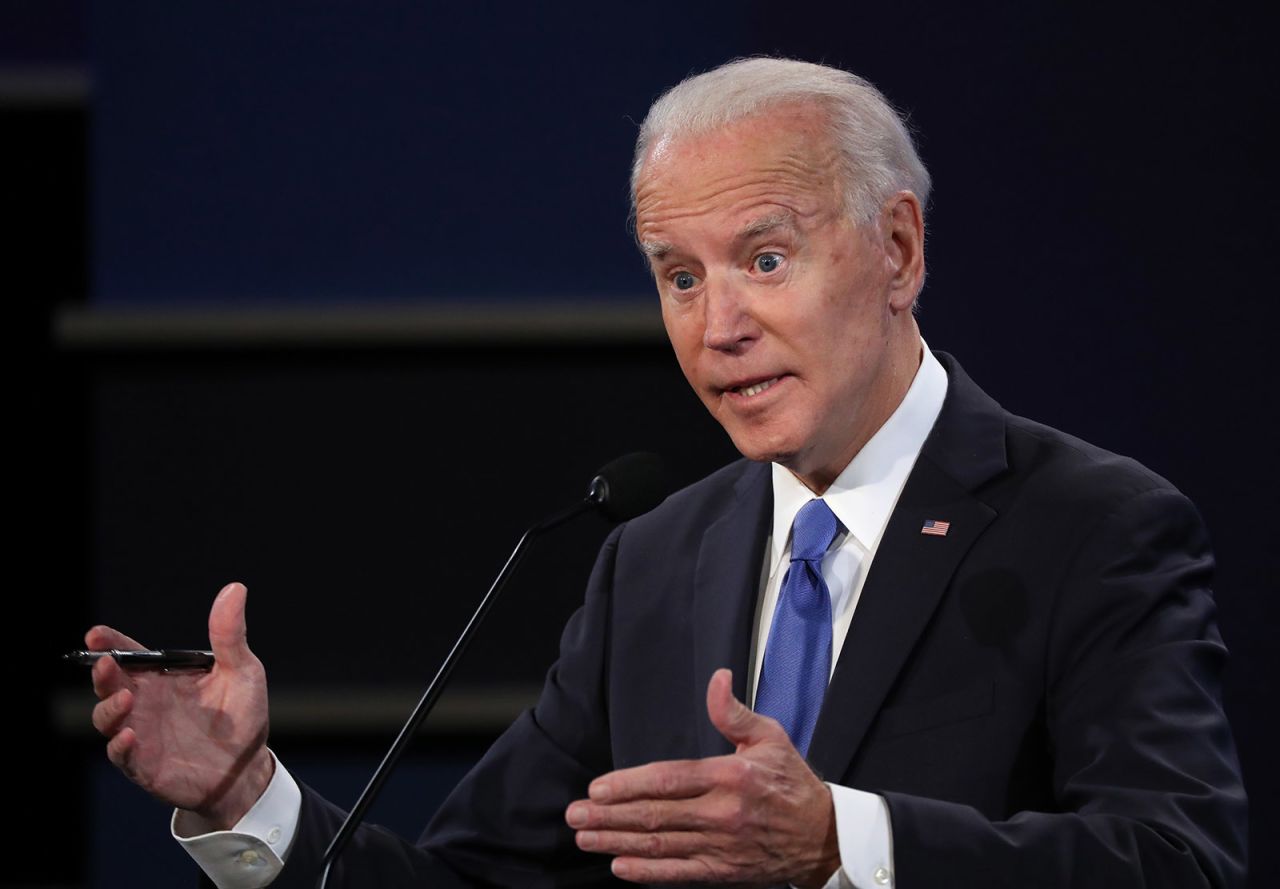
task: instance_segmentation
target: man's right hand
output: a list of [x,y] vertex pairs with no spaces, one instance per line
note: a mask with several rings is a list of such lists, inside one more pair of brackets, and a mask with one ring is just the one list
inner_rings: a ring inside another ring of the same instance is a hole
[[[264,667],[246,643],[245,604],[247,589],[236,582],[221,589],[210,611],[209,636],[216,663],[210,671],[126,671],[111,657],[100,658],[92,668],[93,686],[99,701],[93,712],[93,725],[108,738],[107,756],[126,776],[159,799],[178,808],[193,811],[218,829],[229,829],[249,810],[269,784],[275,764],[266,744],[268,729],[268,698]],[[86,645],[90,650],[139,649],[145,647],[112,628],[97,625],[85,634]]]

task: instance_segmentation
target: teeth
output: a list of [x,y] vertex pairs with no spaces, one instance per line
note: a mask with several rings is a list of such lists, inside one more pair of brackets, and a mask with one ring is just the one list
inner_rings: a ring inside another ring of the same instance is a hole
[[738,390],[740,394],[746,397],[752,397],[761,393],[769,388],[776,382],[778,378],[772,378],[772,379],[743,388]]

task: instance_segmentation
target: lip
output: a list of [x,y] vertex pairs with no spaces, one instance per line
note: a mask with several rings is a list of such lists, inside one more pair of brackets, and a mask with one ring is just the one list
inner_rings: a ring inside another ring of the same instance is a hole
[[784,370],[772,373],[764,373],[733,379],[723,384],[719,384],[717,388],[723,392],[730,392],[771,380],[776,380],[788,375]]
[[[791,375],[785,372],[781,372],[773,375],[760,375],[744,378],[734,381],[719,389],[721,395],[730,399],[735,403],[743,405],[749,405],[758,402],[785,382]],[[746,390],[763,384],[767,384],[766,388],[753,394],[747,394]]]

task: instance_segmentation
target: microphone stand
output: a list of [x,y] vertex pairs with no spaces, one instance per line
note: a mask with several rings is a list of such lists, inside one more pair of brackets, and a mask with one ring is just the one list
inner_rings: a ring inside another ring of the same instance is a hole
[[524,533],[421,698],[397,737],[326,850],[322,859],[323,870],[316,889],[325,889],[332,866],[347,844],[381,789],[418,726],[434,706],[455,666],[514,569],[521,560],[533,538],[607,502],[609,495],[608,482],[598,475],[590,484],[587,496],[577,504],[545,519],[531,527]]

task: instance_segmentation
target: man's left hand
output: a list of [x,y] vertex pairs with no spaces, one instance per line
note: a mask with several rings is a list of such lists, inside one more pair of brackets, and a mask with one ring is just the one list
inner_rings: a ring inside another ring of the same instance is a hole
[[708,686],[707,707],[712,724],[737,748],[733,754],[709,759],[659,762],[602,775],[589,785],[589,799],[573,802],[565,813],[568,824],[577,830],[577,845],[584,850],[616,856],[612,868],[614,875],[625,880],[652,883],[698,881],[766,886],[788,883],[800,887],[821,887],[840,866],[833,804],[829,788],[814,774],[776,721],[753,712],[732,696],[730,671],[723,668],[714,674]]

